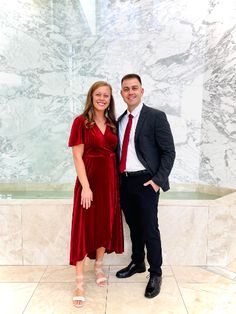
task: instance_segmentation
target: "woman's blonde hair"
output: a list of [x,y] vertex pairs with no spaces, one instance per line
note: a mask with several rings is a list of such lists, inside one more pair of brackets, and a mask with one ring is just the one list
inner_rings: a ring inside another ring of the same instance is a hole
[[114,132],[116,132],[116,125],[115,110],[115,106],[114,99],[112,93],[112,88],[110,84],[104,81],[96,81],[90,88],[87,95],[85,106],[83,113],[84,118],[85,116],[86,122],[86,127],[91,127],[95,124],[94,117],[93,95],[94,91],[100,87],[107,86],[109,87],[111,95],[109,106],[106,108],[105,113],[105,117],[108,119],[109,123],[108,123]]

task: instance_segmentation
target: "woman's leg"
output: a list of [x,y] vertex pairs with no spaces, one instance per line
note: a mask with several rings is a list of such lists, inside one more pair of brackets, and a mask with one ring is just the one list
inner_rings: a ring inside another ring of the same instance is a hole
[[74,292],[73,301],[74,306],[78,307],[82,307],[83,306],[85,301],[83,285],[83,280],[84,264],[86,257],[81,261],[78,261],[76,264],[75,268],[76,272],[76,288]]
[[102,263],[104,255],[105,251],[105,248],[103,247],[101,247],[97,249],[96,252],[96,261],[101,261]]
[[104,247],[101,247],[96,250],[96,259],[94,267],[96,278],[96,283],[100,286],[102,287],[107,285],[107,279],[105,274],[102,269],[103,257],[104,257],[105,249]]

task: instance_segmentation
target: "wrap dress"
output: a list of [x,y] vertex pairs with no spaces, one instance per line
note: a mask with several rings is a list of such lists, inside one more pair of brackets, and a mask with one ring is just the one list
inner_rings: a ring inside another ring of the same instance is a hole
[[117,134],[114,133],[107,122],[104,135],[96,124],[89,127],[85,125],[85,119],[83,115],[79,115],[74,121],[72,125],[68,146],[72,147],[80,144],[84,144],[84,148],[83,159],[85,166],[87,176],[93,195],[93,200],[90,208],[86,209],[81,206],[81,193],[82,187],[77,177],[75,184],[74,193],[70,249],[70,264],[75,266],[77,261],[82,261],[86,255],[92,259],[96,259],[96,249],[104,246],[107,253],[115,252],[121,254],[124,250],[124,245],[122,219],[119,198],[119,183],[116,162],[116,150],[118,142]]

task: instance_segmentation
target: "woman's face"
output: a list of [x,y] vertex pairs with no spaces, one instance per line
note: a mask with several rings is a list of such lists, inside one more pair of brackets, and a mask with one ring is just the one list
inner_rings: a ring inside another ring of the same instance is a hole
[[98,111],[105,111],[105,109],[109,106],[111,97],[111,94],[109,86],[103,86],[99,87],[93,92],[92,97],[94,109]]

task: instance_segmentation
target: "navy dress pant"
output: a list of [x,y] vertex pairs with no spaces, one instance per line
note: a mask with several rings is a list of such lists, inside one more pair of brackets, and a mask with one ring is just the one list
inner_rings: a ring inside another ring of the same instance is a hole
[[145,246],[147,253],[147,259],[150,266],[149,271],[151,274],[162,275],[161,264],[162,266],[162,252],[160,234],[158,223],[158,211],[159,191],[156,193],[151,185],[146,186],[142,185],[152,177],[147,173],[137,174],[133,173],[127,176],[124,174],[121,175],[121,207],[124,213],[125,218],[130,230],[130,234],[132,245],[132,254],[131,258],[134,263],[140,263],[144,262],[145,254]]

